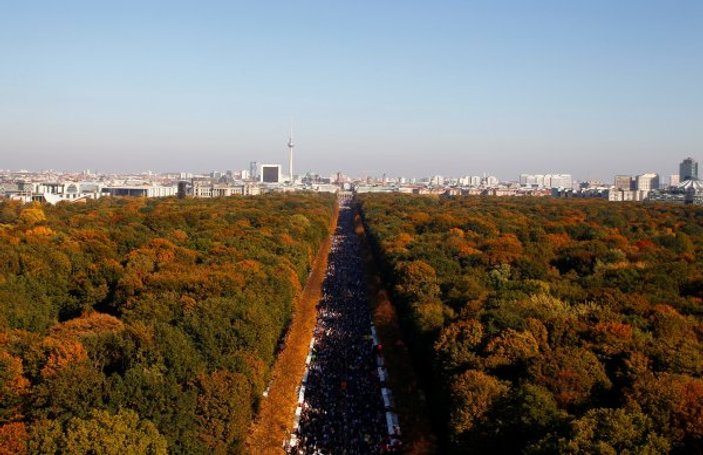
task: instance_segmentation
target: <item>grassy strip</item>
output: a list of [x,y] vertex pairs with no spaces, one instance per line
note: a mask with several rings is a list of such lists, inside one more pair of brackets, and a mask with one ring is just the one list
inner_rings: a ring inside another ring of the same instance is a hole
[[401,430],[407,454],[416,455],[432,454],[437,452],[437,440],[430,422],[424,395],[419,388],[411,357],[404,342],[395,308],[389,298],[387,290],[383,288],[383,283],[366,239],[365,230],[358,212],[355,216],[355,233],[362,237],[363,256],[372,309],[372,319],[383,347],[385,364],[389,374],[388,382],[394,397]]
[[282,443],[290,436],[297,400],[296,390],[303,375],[311,337],[316,323],[316,306],[320,299],[322,286],[326,273],[328,256],[331,245],[331,235],[335,232],[338,215],[338,208],[336,208],[330,226],[330,234],[321,247],[314,261],[310,275],[294,310],[284,349],[279,353],[272,371],[272,378],[268,398],[263,400],[257,417],[250,429],[246,443],[247,453],[256,454],[284,454]]

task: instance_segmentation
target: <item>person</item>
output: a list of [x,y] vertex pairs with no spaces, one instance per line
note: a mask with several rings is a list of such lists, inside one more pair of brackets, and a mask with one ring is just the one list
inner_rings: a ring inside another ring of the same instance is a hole
[[315,343],[315,355],[311,362],[304,397],[304,403],[297,432],[298,444],[294,453],[315,454],[380,454],[387,435],[384,408],[376,366],[376,354],[380,353],[378,347],[369,351],[367,343],[370,339],[370,314],[364,279],[360,240],[353,230],[353,217],[352,212],[347,203],[341,205],[338,225],[329,257],[327,275],[323,285],[322,297],[318,305],[318,320],[314,331]]

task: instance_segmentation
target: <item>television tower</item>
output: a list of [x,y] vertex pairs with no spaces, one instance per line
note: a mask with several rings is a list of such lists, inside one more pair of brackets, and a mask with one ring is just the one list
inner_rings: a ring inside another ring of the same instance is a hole
[[293,151],[294,147],[293,136],[293,132],[292,125],[290,129],[289,139],[287,144],[289,151],[289,177],[291,184],[294,182],[293,171]]

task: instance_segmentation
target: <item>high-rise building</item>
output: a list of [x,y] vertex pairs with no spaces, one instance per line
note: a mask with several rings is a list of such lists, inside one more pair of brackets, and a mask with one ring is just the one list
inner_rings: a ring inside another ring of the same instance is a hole
[[671,187],[675,187],[679,185],[680,183],[680,175],[676,174],[672,174],[670,177],[670,185]]
[[259,178],[259,167],[260,163],[256,161],[251,161],[250,164],[250,171],[249,169],[250,174],[250,178],[253,180],[258,180]]
[[692,158],[688,157],[681,162],[679,167],[680,171],[679,173],[680,177],[680,181],[693,180],[698,180],[698,165],[697,161]]

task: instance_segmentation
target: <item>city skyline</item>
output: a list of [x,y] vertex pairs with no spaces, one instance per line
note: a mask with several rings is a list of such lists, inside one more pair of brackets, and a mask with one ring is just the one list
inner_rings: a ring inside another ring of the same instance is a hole
[[[605,184],[611,183],[620,176],[627,175],[634,176],[652,173],[659,175],[664,183],[672,176],[680,176],[675,170],[671,172],[661,172],[657,170],[651,170],[647,172],[611,172],[610,174],[606,171],[603,178],[581,177],[577,174],[568,172],[555,172],[543,169],[532,172],[521,172],[517,175],[503,176],[489,172],[478,172],[474,169],[463,172],[452,171],[448,172],[409,174],[404,175],[393,171],[357,174],[349,173],[342,169],[331,172],[321,172],[315,169],[309,169],[293,175],[299,178],[307,175],[328,176],[334,177],[339,174],[354,178],[372,178],[377,179],[386,178],[394,180],[402,178],[415,180],[430,179],[437,176],[449,179],[458,179],[475,176],[484,177],[495,177],[502,182],[519,182],[526,176],[553,176],[567,175],[579,182],[601,182]],[[40,168],[24,167],[0,169],[0,172],[37,174],[46,173],[100,175],[163,175],[186,174],[196,176],[207,176],[213,174],[219,174],[248,172],[250,168],[244,165],[235,165],[227,167],[215,168],[202,167],[197,169],[131,169],[127,170],[78,168]],[[253,164],[271,166],[277,166],[281,168],[281,175],[284,180],[289,179],[289,173],[283,173],[284,161],[266,163],[259,161],[250,161],[249,165]],[[675,169],[681,167],[667,163],[668,168]],[[690,157],[686,159],[696,159]]]
[[[677,185],[679,181],[685,180],[692,174],[697,180],[697,159],[689,156],[682,159],[678,166],[673,166],[671,160],[666,166],[679,169],[679,173],[670,173],[653,170],[646,172],[631,172],[611,173],[602,179],[582,178],[572,173],[554,172],[542,170],[537,172],[522,172],[516,176],[502,177],[493,173],[483,172],[455,172],[429,173],[414,175],[403,175],[393,172],[389,172],[361,174],[351,174],[341,170],[327,173],[314,170],[309,170],[293,174],[298,179],[307,176],[328,176],[333,179],[339,175],[355,179],[362,179],[366,178],[395,180],[404,179],[420,182],[426,180],[431,181],[438,177],[445,179],[461,180],[467,178],[493,177],[499,182],[524,184],[526,179],[553,178],[559,179],[565,177],[576,182],[600,182],[606,185],[613,184],[617,187],[619,178],[624,177],[632,178],[647,174],[657,174],[663,184]],[[225,168],[175,169],[162,170],[146,169],[124,171],[97,169],[80,169],[30,168],[4,169],[0,168],[0,172],[37,174],[50,173],[84,175],[135,175],[174,175],[203,176],[243,174],[254,175],[258,172],[254,169],[263,166],[277,166],[281,181],[289,181],[290,173],[282,173],[284,165],[280,162],[265,163],[256,161],[250,161],[248,167],[235,165]],[[287,145],[289,149],[288,161],[289,172],[293,164],[291,135]],[[694,171],[683,171],[684,165],[689,166]],[[671,182],[672,177],[677,180]]]
[[524,173],[570,173],[579,179],[608,179],[617,174],[657,172],[664,176],[677,173],[675,157],[698,156],[703,139],[699,125],[703,117],[703,62],[696,58],[703,46],[703,5],[694,1],[596,2],[569,6],[557,1],[480,3],[444,2],[440,5],[400,2],[333,5],[321,2],[237,5],[214,1],[196,6],[181,2],[124,3],[109,6],[75,1],[58,3],[40,2],[6,5],[0,18],[0,137],[0,168],[96,169],[116,172],[198,170],[244,168],[250,160],[287,164],[289,126],[292,117],[296,134],[295,169],[329,174],[339,171],[355,175],[453,175],[490,173],[508,181]]
[[[600,188],[611,187],[615,189],[662,189],[678,187],[686,181],[691,180],[698,181],[698,161],[692,157],[683,158],[679,164],[679,174],[663,174],[656,172],[633,174],[616,174],[602,181],[577,178],[571,174],[542,172],[538,173],[522,173],[516,178],[503,179],[491,174],[439,174],[416,176],[405,176],[389,174],[375,175],[350,175],[340,171],[327,175],[315,172],[291,175],[292,165],[292,133],[289,138],[289,174],[282,173],[282,164],[251,161],[248,169],[237,168],[202,171],[182,170],[178,171],[154,172],[152,170],[124,173],[85,169],[81,170],[60,170],[50,169],[34,170],[26,169],[12,170],[0,169],[0,177],[9,178],[11,182],[22,181],[24,173],[32,180],[39,176],[39,181],[45,181],[46,176],[69,176],[69,181],[76,181],[77,176],[85,179],[96,178],[114,178],[119,179],[160,177],[184,181],[203,178],[228,184],[236,182],[251,182],[285,184],[293,187],[301,183],[319,182],[325,180],[331,183],[371,181],[376,183],[422,184],[438,187],[448,185],[467,187],[493,187],[518,184],[524,187],[547,188]],[[643,185],[642,182],[654,182]],[[267,172],[274,172],[266,177]]]

